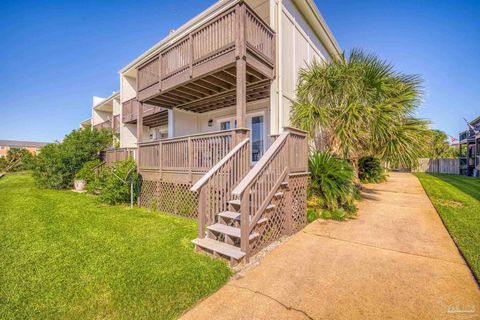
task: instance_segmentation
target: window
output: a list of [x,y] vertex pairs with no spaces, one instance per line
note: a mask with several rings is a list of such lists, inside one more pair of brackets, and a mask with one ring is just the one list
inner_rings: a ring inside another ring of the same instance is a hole
[[252,158],[252,162],[256,162],[260,159],[264,152],[265,134],[265,130],[264,115],[257,115],[249,117],[249,126],[251,130],[251,140]]
[[229,121],[223,121],[221,122],[220,123],[220,130],[229,130],[231,125],[231,122]]
[[[233,117],[231,118],[226,118],[218,120],[220,131],[229,130],[237,127],[237,121]],[[233,126],[232,128],[232,124],[233,122]]]

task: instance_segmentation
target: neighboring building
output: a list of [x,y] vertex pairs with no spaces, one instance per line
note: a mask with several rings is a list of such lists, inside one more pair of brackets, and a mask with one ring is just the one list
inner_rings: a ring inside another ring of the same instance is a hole
[[479,176],[480,168],[480,116],[474,120],[468,123],[468,129],[464,131],[459,134],[460,162],[460,174],[470,176]]
[[[250,256],[281,235],[293,233],[305,224],[308,149],[306,135],[298,130],[290,128],[290,113],[300,70],[315,60],[327,62],[340,56],[341,50],[312,0],[227,0],[217,2],[142,54],[120,71],[120,92],[94,104],[91,123],[93,127],[114,128],[110,121],[119,114],[119,140],[121,148],[136,148],[136,158],[142,183],[139,205],[185,216],[199,216],[199,239],[195,240],[196,246],[231,258],[233,262]],[[111,154],[128,154],[110,150]]]
[[80,128],[91,128],[91,126],[92,118],[87,118],[89,119],[86,119],[81,122],[80,123]]
[[19,141],[10,140],[0,140],[0,157],[5,157],[10,149],[26,149],[32,153],[33,155],[37,154],[40,149],[48,143],[42,142]]

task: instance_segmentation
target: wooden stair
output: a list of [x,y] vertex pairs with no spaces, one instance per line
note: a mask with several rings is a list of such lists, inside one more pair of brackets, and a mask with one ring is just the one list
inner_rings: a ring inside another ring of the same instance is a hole
[[[218,222],[210,225],[206,227],[207,231],[207,237],[194,239],[192,242],[195,246],[197,250],[203,250],[211,253],[215,256],[220,256],[229,259],[231,266],[238,264],[245,255],[245,252],[242,252],[239,246],[239,240],[241,235],[240,222],[240,211],[241,203],[239,199],[234,199],[227,202],[230,206],[230,210],[217,213],[217,218]],[[258,232],[252,232],[249,236],[250,241],[259,236]],[[268,218],[262,217],[257,222],[257,224],[261,224],[267,222]],[[285,192],[279,192],[275,193],[274,197],[283,197]],[[276,205],[270,204],[265,209],[266,211],[274,209]],[[281,185],[282,190],[288,186],[288,182],[283,182]]]
[[196,246],[197,250],[200,248],[213,253],[215,255],[220,255],[230,259],[231,264],[234,265],[244,257],[245,253],[241,251],[239,247],[225,243],[223,242],[208,238],[204,238],[202,239],[198,238],[191,241]]
[[[193,241],[197,249],[201,249],[219,255],[230,258],[231,263],[235,264],[242,260],[248,262],[251,255],[256,253],[283,234],[291,234],[293,225],[294,203],[295,199],[291,199],[295,190],[300,190],[306,184],[304,175],[308,174],[308,140],[306,132],[292,128],[284,128],[283,132],[276,136],[273,142],[254,166],[250,167],[250,142],[248,137],[238,144],[200,179],[192,186],[191,191],[198,192],[199,196],[198,226],[199,238]],[[278,232],[272,234],[271,228],[277,228]],[[293,191],[289,183],[294,178]],[[282,216],[286,219],[278,219],[277,216]]]

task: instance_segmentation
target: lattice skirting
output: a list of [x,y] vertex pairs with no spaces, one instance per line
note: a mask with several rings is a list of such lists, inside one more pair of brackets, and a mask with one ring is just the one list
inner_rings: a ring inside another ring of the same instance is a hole
[[143,180],[141,186],[139,201],[139,206],[145,208],[164,212],[193,219],[197,218],[198,194],[190,191],[192,185],[188,184],[180,184],[167,182],[147,180]]
[[309,173],[304,174],[291,176],[289,182],[292,195],[292,221],[291,234],[295,233],[302,229],[307,223],[307,213],[306,215],[307,207],[306,205],[307,201],[307,191],[309,180]]
[[[302,229],[307,223],[306,205],[308,181],[309,176],[306,172],[305,174],[297,174],[289,176],[289,184],[288,189],[278,190],[284,192],[284,196],[272,199],[271,204],[275,205],[273,210],[267,211],[261,216],[268,219],[265,223],[257,225],[254,230],[260,235],[250,242],[250,255],[254,255],[264,248],[284,235],[290,235],[295,233]],[[290,208],[288,208],[288,197],[290,197],[291,204]]]

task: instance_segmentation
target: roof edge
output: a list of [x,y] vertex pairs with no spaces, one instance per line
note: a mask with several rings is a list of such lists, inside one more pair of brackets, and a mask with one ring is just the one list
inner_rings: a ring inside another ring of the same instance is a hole
[[[311,25],[312,29],[317,35],[320,40],[325,47],[325,48],[331,56],[331,58],[339,58],[343,53],[343,52],[329,27],[321,14],[319,9],[315,3],[311,0],[291,0],[305,16],[307,22]],[[320,26],[321,30],[318,30],[318,26]]]
[[158,42],[156,44],[129,63],[118,72],[122,74],[129,70],[136,65],[140,64],[146,61],[158,51],[172,42],[177,38],[181,38],[191,30],[196,24],[201,23],[211,15],[216,14],[218,10],[222,8],[224,9],[234,5],[244,0],[222,0],[215,3],[191,19],[186,22],[173,32],[168,35]]
[[98,107],[111,100],[117,96],[121,95],[120,94],[120,91],[116,91],[118,92],[114,92],[109,96],[103,100],[92,107],[92,109],[94,109]]

